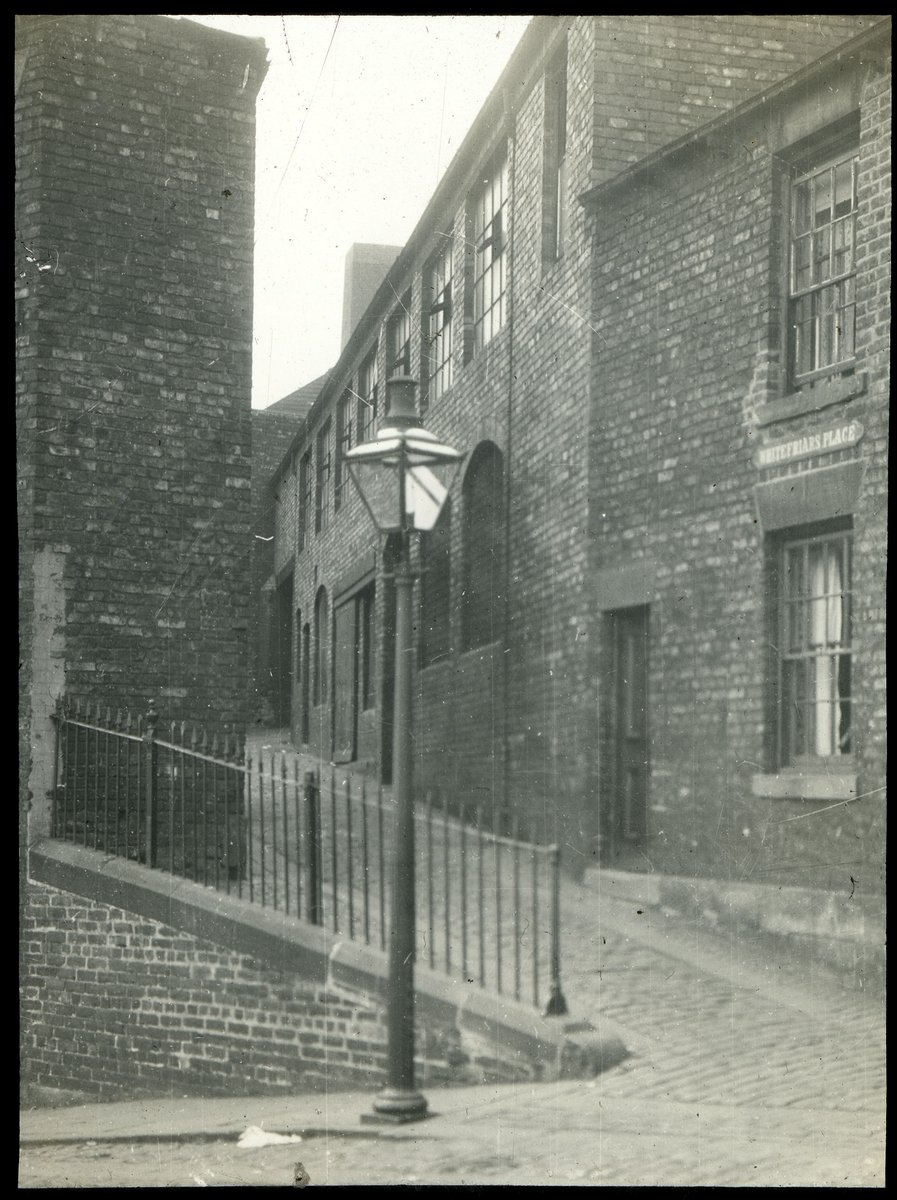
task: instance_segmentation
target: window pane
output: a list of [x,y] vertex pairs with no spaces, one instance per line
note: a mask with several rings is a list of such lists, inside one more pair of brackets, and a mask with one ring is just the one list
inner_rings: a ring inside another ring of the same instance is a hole
[[835,350],[835,320],[834,307],[835,293],[833,289],[828,289],[818,294],[818,364],[825,364],[837,361],[837,356]]
[[855,352],[855,307],[853,303],[848,301],[844,298],[853,293],[853,280],[845,281],[849,286],[840,289],[842,307],[838,315],[838,333],[839,337],[838,356],[840,360],[845,360],[853,357]]
[[815,313],[816,305],[816,294],[810,294],[797,301],[794,326],[795,342],[795,366],[798,374],[805,373],[814,370],[817,362],[817,325]]
[[785,647],[788,653],[800,653],[804,648],[805,612],[805,607],[801,601],[794,601],[786,604],[785,609],[786,634],[785,641]]
[[850,216],[837,222],[833,228],[833,273],[836,277],[853,269],[853,248],[854,218]]
[[797,237],[808,232],[811,227],[811,188],[808,180],[794,186],[792,194],[792,210],[793,236]]
[[814,224],[817,229],[826,225],[832,220],[832,172],[827,169],[815,176],[813,181],[814,187]]
[[842,217],[846,214],[852,212],[854,207],[854,177],[855,163],[850,160],[838,164],[835,168],[835,203],[834,214],[835,218]]
[[783,675],[784,706],[782,715],[783,723],[783,740],[786,753],[786,762],[792,761],[797,757],[807,754],[805,720],[805,705],[807,681],[805,660],[794,660],[786,663]]
[[831,242],[830,235],[830,230],[827,228],[816,232],[813,236],[813,269],[812,274],[813,282],[822,282],[830,277],[830,246]]

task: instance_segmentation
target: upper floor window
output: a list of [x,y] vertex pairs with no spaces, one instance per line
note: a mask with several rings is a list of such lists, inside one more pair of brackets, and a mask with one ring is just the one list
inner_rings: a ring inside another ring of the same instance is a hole
[[332,463],[332,436],[331,423],[329,418],[319,431],[317,438],[317,460],[315,522],[316,533],[326,528],[329,516]]
[[421,393],[434,401],[452,386],[452,298],[453,242],[447,235],[440,249],[431,261],[424,274],[424,329],[423,378],[426,382],[426,388],[421,388]]
[[411,317],[410,312],[411,296],[409,291],[400,302],[400,307],[389,319],[387,326],[387,376],[411,375]]
[[790,188],[789,307],[790,358],[792,382],[797,385],[815,376],[852,363],[855,352],[855,244],[857,201],[857,154],[855,148],[842,148],[841,152],[794,173]]
[[833,759],[851,753],[852,532],[842,524],[802,531],[781,539],[778,552],[778,658],[777,717],[780,766],[794,766],[819,758]]
[[508,193],[508,169],[507,146],[502,146],[488,163],[481,184],[471,198],[469,214],[473,246],[470,278],[472,293],[472,310],[475,348],[480,348],[489,342],[505,323],[506,311],[506,289],[507,241],[505,227]]
[[375,435],[378,411],[378,377],[376,351],[376,347],[366,359],[359,372],[358,407],[357,426],[359,443],[368,441]]
[[312,504],[312,474],[311,449],[308,449],[302,456],[299,463],[298,528],[298,547],[300,551],[304,548],[307,536]]
[[352,449],[355,414],[355,398],[348,389],[340,398],[337,404],[337,440],[334,479],[334,509],[338,510],[342,502],[346,474],[344,459],[347,452]]
[[462,645],[467,649],[493,641],[499,636],[502,616],[504,543],[503,465],[501,451],[492,442],[483,442],[474,450],[463,484],[463,522]]
[[543,220],[542,225],[543,261],[546,266],[559,258],[562,252],[565,232],[567,177],[566,159],[567,145],[567,42],[566,37],[551,59],[545,73],[544,94],[543,191]]

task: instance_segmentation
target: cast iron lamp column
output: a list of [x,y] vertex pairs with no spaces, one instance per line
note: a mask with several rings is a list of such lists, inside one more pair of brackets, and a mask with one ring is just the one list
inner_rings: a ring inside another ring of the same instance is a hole
[[414,406],[415,379],[399,375],[387,381],[387,409],[376,438],[346,453],[346,466],[379,532],[397,534],[399,547],[394,569],[395,599],[395,661],[393,791],[396,807],[396,840],[392,875],[387,1006],[388,1063],[387,1086],[373,1102],[374,1113],[362,1116],[363,1121],[410,1122],[427,1116],[427,1100],[414,1086],[415,842],[411,727],[412,713],[412,603],[415,574],[410,563],[409,532],[431,530],[436,523],[463,455],[422,428]]

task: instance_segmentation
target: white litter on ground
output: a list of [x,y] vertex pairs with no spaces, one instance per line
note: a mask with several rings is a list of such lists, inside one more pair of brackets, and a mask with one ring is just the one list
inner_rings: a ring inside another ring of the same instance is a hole
[[285,1135],[267,1131],[257,1126],[250,1126],[240,1135],[237,1144],[240,1148],[256,1148],[271,1145],[302,1142],[301,1136],[295,1134]]

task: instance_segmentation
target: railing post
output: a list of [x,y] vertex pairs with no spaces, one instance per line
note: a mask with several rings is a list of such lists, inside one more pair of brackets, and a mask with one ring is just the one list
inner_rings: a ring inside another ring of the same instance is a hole
[[157,851],[158,752],[155,742],[158,714],[151,699],[146,719],[146,725],[143,739],[145,751],[145,802],[146,824],[146,856],[147,866],[156,867]]
[[560,973],[560,854],[558,845],[548,846],[548,858],[551,875],[551,888],[550,963],[551,978],[548,1000],[545,1011],[545,1016],[561,1016],[567,1014],[568,1008],[561,988]]
[[62,697],[57,697],[54,710],[50,715],[54,730],[54,753],[51,790],[49,797],[51,804],[50,827],[51,836],[58,837],[58,776],[60,759],[61,739],[61,732],[63,720]]
[[321,883],[320,874],[320,815],[319,811],[320,799],[320,792],[314,771],[307,771],[304,775],[305,839],[307,882],[307,907],[309,924],[322,925]]

